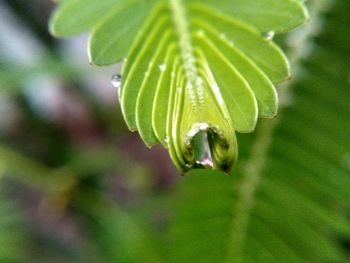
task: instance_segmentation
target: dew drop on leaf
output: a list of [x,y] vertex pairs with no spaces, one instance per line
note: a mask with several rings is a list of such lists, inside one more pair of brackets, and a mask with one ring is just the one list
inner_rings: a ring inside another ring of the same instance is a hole
[[275,34],[275,32],[273,31],[269,31],[265,33],[264,32],[263,36],[265,39],[270,41],[274,38]]
[[193,139],[193,143],[195,150],[195,166],[199,167],[200,168],[207,168],[211,169],[214,167],[213,160],[211,154],[210,146],[209,144],[207,131],[202,130],[196,134]]
[[116,74],[112,76],[111,83],[116,89],[120,89],[122,80],[122,78],[120,74]]
[[221,33],[220,36],[221,40],[225,41],[227,43],[231,46],[234,46],[234,42],[227,38],[226,34],[225,33]]
[[161,64],[160,63],[159,68],[161,72],[165,72],[166,70],[166,65],[165,64]]

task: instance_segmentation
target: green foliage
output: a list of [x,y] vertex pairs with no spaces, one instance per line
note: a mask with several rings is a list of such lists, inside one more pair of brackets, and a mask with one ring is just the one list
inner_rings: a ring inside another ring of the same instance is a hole
[[18,212],[19,208],[17,204],[9,197],[5,195],[2,185],[0,187],[0,240],[0,262],[21,262],[25,261],[26,254],[27,236],[24,229],[23,216]]
[[[314,44],[313,51],[307,59],[303,59],[298,81],[294,82],[291,105],[282,111],[280,121],[266,120],[259,126],[254,142],[242,136],[242,145],[245,150],[234,177],[228,177],[214,171],[193,171],[190,176],[183,178],[171,197],[164,201],[170,215],[169,225],[160,237],[164,258],[161,262],[334,262],[347,262],[345,251],[340,245],[340,239],[350,239],[350,220],[346,213],[350,208],[350,195],[348,189],[350,183],[348,157],[350,142],[347,132],[349,128],[349,83],[343,80],[348,77],[349,66],[346,60],[338,58],[349,56],[348,38],[341,37],[347,32],[344,26],[349,22],[348,18],[333,16],[345,10],[348,4],[341,2],[332,9],[323,32],[312,40]],[[334,31],[334,23],[345,31]],[[318,25],[314,23],[311,27],[312,34]],[[334,91],[328,92],[331,85]],[[298,48],[305,48],[305,43]],[[292,95],[284,93],[287,98]]]
[[[344,13],[350,4],[340,0],[327,15],[322,33],[313,39],[313,52],[307,58],[303,59],[299,78],[293,86],[292,104],[281,112],[281,120],[276,124],[264,123],[257,129],[257,136],[252,144],[248,143],[243,146],[251,149],[249,155],[242,157],[242,162],[238,165],[235,177],[226,177],[214,172],[196,172],[182,180],[171,204],[174,217],[170,225],[168,235],[171,262],[327,262],[348,262],[348,255],[340,245],[342,240],[350,240],[350,220],[348,212],[350,208],[350,175],[349,158],[350,140],[348,135],[350,110],[349,103],[350,89],[349,82],[344,81],[350,69],[347,59],[350,51],[349,38],[343,38],[349,29],[344,27],[349,21],[349,16]],[[313,26],[317,28],[320,22],[316,19]],[[345,30],[335,30],[334,25]],[[300,47],[304,51],[305,44]]]
[[148,225],[146,225],[135,217],[131,212],[124,209],[116,203],[104,197],[100,198],[96,198],[98,193],[94,193],[89,190],[79,194],[74,202],[77,208],[83,212],[89,234],[96,243],[100,257],[104,259],[104,262],[138,262],[142,261],[151,262],[162,262],[160,255],[160,250],[156,239]]
[[[258,1],[211,1],[155,0],[151,1],[139,0],[122,0],[118,1],[104,0],[75,0],[62,2],[52,19],[50,27],[53,34],[57,36],[68,36],[90,30],[89,53],[91,63],[99,65],[113,64],[125,58],[122,74],[123,84],[120,93],[121,107],[129,129],[138,131],[146,145],[151,146],[159,142],[168,149],[174,164],[183,173],[198,165],[202,165],[229,172],[237,159],[238,152],[235,131],[242,133],[252,132],[255,128],[258,116],[270,118],[277,114],[278,102],[277,94],[273,84],[283,81],[290,77],[288,61],[282,52],[271,40],[274,34],[284,32],[303,24],[307,18],[307,13],[301,1],[289,0],[278,2],[270,0]],[[206,151],[204,147],[196,145],[196,137],[201,133],[206,133],[210,151],[209,155],[213,162],[206,160],[197,160],[198,152]]]
[[[290,86],[282,86],[279,90],[281,110],[277,118],[260,121],[253,135],[237,135],[240,142],[240,160],[234,176],[230,177],[218,172],[203,170],[190,171],[190,176],[174,179],[170,170],[164,169],[164,159],[153,159],[156,167],[152,166],[152,159],[158,148],[147,155],[139,148],[132,150],[136,138],[123,132],[122,120],[116,119],[118,111],[112,107],[97,104],[86,87],[88,71],[67,65],[64,59],[52,56],[52,60],[36,65],[4,66],[0,68],[1,90],[7,92],[13,87],[15,92],[7,94],[16,106],[16,112],[7,112],[17,125],[0,129],[0,173],[6,183],[0,191],[0,262],[209,262],[259,263],[272,262],[349,263],[350,225],[350,157],[349,153],[350,107],[349,56],[350,52],[349,1],[336,0],[329,6],[322,0],[309,1],[312,19],[305,29],[287,37],[286,44],[297,48],[289,49],[294,78]],[[71,102],[77,107],[82,100],[86,105],[87,115],[72,120],[69,113],[63,116],[70,125],[68,133],[56,120],[47,121],[39,117],[27,106],[22,84],[43,75],[56,77],[70,94],[78,94],[79,99]],[[23,214],[19,211],[24,205],[31,230],[27,236],[22,233]],[[62,45],[48,46],[49,54],[62,54]],[[222,11],[229,11],[223,0],[213,4]],[[25,6],[34,6],[38,2],[10,0]],[[9,186],[15,186],[9,195],[2,191]],[[284,25],[291,19],[282,19],[275,26]],[[293,1],[267,1],[272,4],[289,3]],[[78,2],[71,0],[60,0],[64,5]],[[28,242],[32,251],[22,251]],[[242,5],[252,1],[233,1]],[[90,125],[82,125],[90,118]],[[92,24],[72,34],[89,28]],[[147,162],[141,163],[142,155]],[[245,11],[243,7],[237,16]],[[73,22],[71,29],[78,25]],[[255,4],[268,2],[261,0]],[[200,1],[209,5],[210,1]]]

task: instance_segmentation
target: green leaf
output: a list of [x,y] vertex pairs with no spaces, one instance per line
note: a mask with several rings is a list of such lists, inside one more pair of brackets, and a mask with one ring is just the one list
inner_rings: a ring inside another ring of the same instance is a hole
[[120,4],[123,0],[102,0],[104,1],[96,0],[73,0],[69,1],[60,1],[60,9],[57,9],[52,18],[50,24],[50,30],[53,35],[60,37],[69,37],[83,32],[89,30],[96,24],[100,21],[101,17],[107,13],[111,8]]
[[87,221],[83,223],[87,226],[87,233],[93,241],[100,253],[99,261],[110,262],[143,262],[141,261],[160,263],[160,255],[156,240],[153,234],[150,230],[150,225],[142,225],[139,221],[129,210],[125,210],[112,200],[101,195],[97,192],[91,191],[83,191],[74,202],[75,206],[87,216],[83,218]]
[[202,28],[206,28],[206,34],[209,36],[205,39],[208,41],[215,41],[215,44],[210,44],[216,51],[220,56],[225,56],[222,54],[226,54],[226,58],[229,59],[232,65],[240,65],[240,73],[242,76],[248,83],[255,95],[258,103],[259,113],[260,117],[269,117],[277,115],[278,102],[277,93],[272,83],[269,79],[259,67],[257,67],[255,63],[241,51],[233,45],[228,41],[223,42],[219,40],[220,34],[214,29],[209,25],[202,22]]
[[302,3],[302,0],[285,0],[281,1],[269,0],[222,0],[218,1],[210,0],[190,0],[190,2],[196,3],[205,4],[226,14],[241,20],[263,32],[273,31],[278,33],[287,31],[305,23],[305,20],[308,19],[308,13],[305,7]]
[[[284,95],[292,96],[292,103],[283,109],[279,120],[264,120],[257,129],[254,140],[248,142],[245,136],[240,137],[242,146],[246,151],[236,169],[236,176],[230,177],[216,171],[191,171],[189,176],[182,179],[169,199],[165,200],[171,214],[165,244],[170,262],[255,262],[259,263],[272,262],[293,262],[297,263],[318,262],[347,262],[349,257],[348,249],[342,243],[347,243],[350,238],[350,220],[348,212],[350,208],[350,160],[349,156],[350,140],[348,133],[350,126],[349,108],[350,83],[344,80],[350,69],[348,61],[350,45],[344,46],[343,31],[335,31],[334,24],[341,28],[350,22],[350,16],[345,16],[340,19],[338,14],[350,7],[350,2],[338,1],[323,18],[313,16],[314,22],[304,31],[292,36],[294,40],[299,40],[307,32],[307,37],[313,37],[297,46],[297,51],[303,54],[299,73],[292,87],[293,93]],[[319,21],[324,23],[323,31],[319,31]]]
[[249,57],[266,75],[272,82],[277,83],[288,79],[290,76],[288,60],[278,47],[274,43],[268,39],[264,39],[263,34],[256,29],[233,18],[217,12],[201,5],[192,5],[192,9],[196,18],[194,22],[197,30],[203,30],[206,28],[212,31],[216,32],[216,39],[218,34],[222,42],[228,42],[232,46],[236,47]]
[[89,42],[89,55],[91,63],[98,65],[103,65],[116,63],[126,56],[129,49],[151,6],[151,2],[136,0],[129,0],[122,4],[115,6],[94,28],[91,34]]
[[255,129],[258,117],[274,117],[277,113],[278,103],[277,94],[273,84],[291,78],[287,59],[280,49],[273,43],[271,38],[275,32],[284,32],[300,25],[306,21],[307,15],[304,5],[298,0],[274,1],[270,0],[256,1],[230,1],[162,0],[123,0],[113,4],[108,0],[100,0],[101,5],[97,6],[98,2],[89,0],[89,2],[78,1],[64,2],[53,17],[51,27],[55,35],[67,35],[71,33],[91,29],[89,44],[89,55],[91,63],[99,65],[113,64],[125,58],[122,74],[122,88],[119,93],[123,115],[130,130],[137,130],[146,145],[150,147],[159,142],[167,148],[174,163],[182,173],[196,167],[208,167],[229,172],[237,159],[238,153],[235,131],[247,134]]

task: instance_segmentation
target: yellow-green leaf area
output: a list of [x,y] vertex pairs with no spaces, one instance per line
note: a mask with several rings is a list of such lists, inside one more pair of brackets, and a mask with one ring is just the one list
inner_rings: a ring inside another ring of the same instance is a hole
[[74,0],[62,2],[51,21],[51,31],[57,36],[68,36],[91,30],[88,49],[91,64],[106,65],[124,61],[122,72],[122,86],[119,94],[123,116],[130,130],[137,130],[145,144],[150,147],[158,143],[167,148],[174,164],[182,174],[193,168],[212,168],[230,173],[238,157],[238,148],[235,132],[249,133],[254,131],[259,117],[270,118],[276,116],[278,108],[278,96],[274,85],[291,77],[288,60],[282,51],[273,41],[274,34],[285,32],[305,23],[308,17],[307,11],[301,1],[297,0],[229,0],[216,1],[210,0],[121,0],[117,1],[105,0]]

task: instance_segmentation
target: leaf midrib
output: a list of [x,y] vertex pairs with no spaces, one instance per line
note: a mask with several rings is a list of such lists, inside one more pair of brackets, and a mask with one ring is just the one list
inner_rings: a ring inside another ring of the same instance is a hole
[[194,55],[192,42],[191,39],[191,34],[189,30],[189,26],[185,4],[184,4],[183,0],[169,0],[169,5],[173,20],[177,33],[179,41],[179,48],[181,52],[181,57],[187,79],[187,83],[186,87],[190,95],[191,104],[194,111],[200,111],[200,109],[205,107],[203,95],[204,93],[201,86],[196,84],[199,77],[198,71],[195,63],[196,59]]

